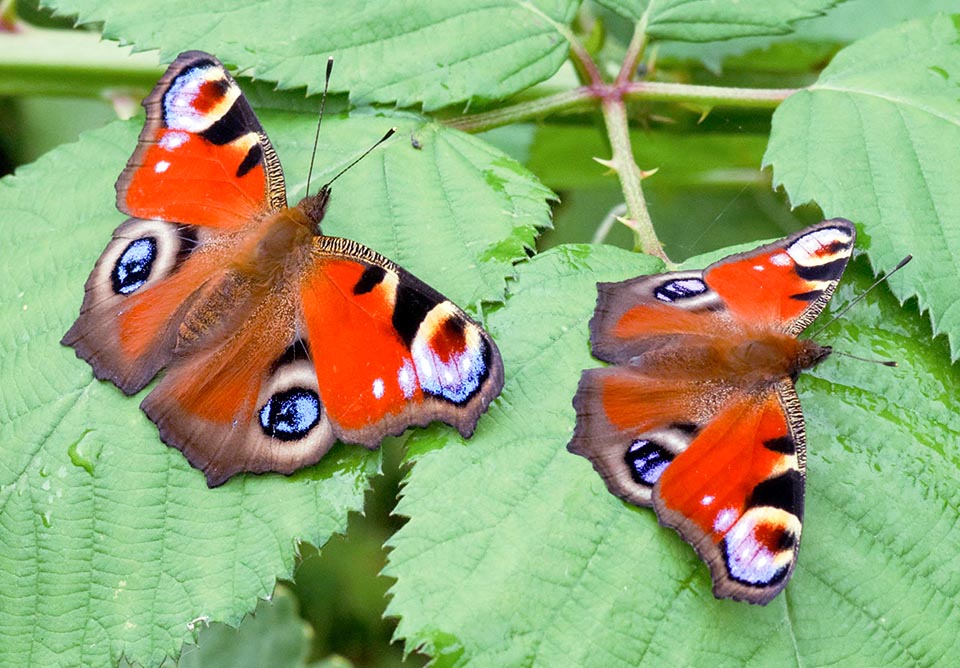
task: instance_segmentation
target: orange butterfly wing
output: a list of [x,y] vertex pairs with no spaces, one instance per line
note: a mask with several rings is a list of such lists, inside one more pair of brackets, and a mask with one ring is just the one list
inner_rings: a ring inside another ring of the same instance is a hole
[[196,51],[181,53],[143,103],[148,117],[135,151],[117,182],[117,207],[133,217],[118,227],[87,281],[80,315],[61,342],[76,349],[78,356],[90,363],[97,378],[110,380],[129,395],[141,390],[170,360],[180,321],[203,287],[222,279],[234,251],[229,234],[286,205],[283,177],[275,152],[235,81],[216,59]]
[[285,187],[281,166],[274,150],[255,114],[236,83],[218,60],[202,52],[190,51],[178,56],[144,102],[147,118],[136,149],[117,182],[117,207],[130,216],[229,230],[244,226],[265,211],[286,207]]
[[785,586],[795,565],[801,530],[805,468],[804,423],[792,381],[799,372],[822,360],[830,351],[811,342],[797,340],[795,335],[819,314],[831,296],[852,252],[855,230],[850,222],[837,219],[816,224],[779,242],[723,259],[701,272],[677,272],[599,285],[598,306],[590,327],[594,355],[618,366],[585,371],[574,400],[578,421],[569,449],[590,459],[613,493],[635,504],[654,507],[662,524],[675,528],[710,566],[715,596],[766,604]]

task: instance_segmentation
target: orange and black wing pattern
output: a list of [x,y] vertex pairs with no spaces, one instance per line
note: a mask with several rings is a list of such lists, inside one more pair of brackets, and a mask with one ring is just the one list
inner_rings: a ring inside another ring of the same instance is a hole
[[855,228],[847,220],[835,219],[819,223],[778,242],[723,259],[702,271],[675,272],[598,285],[598,304],[590,329],[594,354],[615,366],[584,371],[574,402],[578,420],[569,449],[589,459],[613,493],[634,504],[654,507],[661,524],[676,529],[709,565],[715,596],[766,604],[787,584],[796,562],[802,526],[806,444],[802,411],[793,385],[796,375],[830,352],[795,337],[824,309],[853,251]]

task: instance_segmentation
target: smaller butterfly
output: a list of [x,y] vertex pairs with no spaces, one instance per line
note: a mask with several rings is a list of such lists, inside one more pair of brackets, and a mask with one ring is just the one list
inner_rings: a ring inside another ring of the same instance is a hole
[[503,366],[497,347],[483,328],[444,296],[393,262],[355,241],[323,235],[319,229],[331,194],[328,186],[288,208],[283,170],[271,143],[237,83],[215,57],[199,51],[180,53],[144,102],[147,118],[136,148],[116,184],[118,209],[131,217],[117,228],[88,278],[79,317],[61,340],[92,366],[95,377],[111,381],[127,395],[141,391],[163,368],[166,374],[140,404],[166,443],[180,450],[214,488],[241,471],[290,473],[318,461],[338,440],[376,448],[386,436],[438,420],[454,426],[465,437],[472,435],[479,417],[503,387]]
[[831,348],[796,337],[821,313],[833,293],[851,255],[856,235],[852,222],[834,218],[814,225],[777,242],[719,260],[702,271],[682,271],[598,284],[598,303],[589,327],[593,354],[615,366],[584,370],[573,404],[578,418],[568,450],[588,458],[614,494],[635,505],[653,507],[662,525],[676,529],[711,569],[714,596],[765,605],[785,587],[795,567],[802,530],[806,449],[804,420],[794,384],[800,372],[814,367],[831,353]]

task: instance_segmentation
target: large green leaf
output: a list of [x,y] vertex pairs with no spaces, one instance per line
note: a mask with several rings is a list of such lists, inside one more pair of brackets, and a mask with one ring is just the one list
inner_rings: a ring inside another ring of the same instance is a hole
[[[814,54],[835,44],[846,44],[906,20],[945,11],[957,11],[958,5],[957,0],[921,0],[907,3],[902,0],[846,0],[821,16],[799,20],[792,25],[794,31],[785,35],[736,38],[719,43],[701,44],[686,42],[669,42],[661,45],[660,56],[699,59],[708,67],[717,72],[721,71],[725,58],[753,52],[769,50],[772,46],[790,41],[814,45]],[[792,71],[796,71],[796,59],[788,56],[785,60]],[[818,61],[822,62],[823,55],[818,53]],[[770,66],[764,58],[764,69]]]
[[[277,577],[291,574],[297,539],[320,545],[345,526],[347,511],[360,509],[367,480],[378,468],[378,455],[357,446],[338,446],[318,465],[292,476],[240,476],[212,491],[179,453],[160,442],[155,428],[138,408],[139,398],[125,398],[113,385],[93,380],[90,368],[58,341],[77,313],[86,276],[122,216],[116,210],[113,183],[134,147],[140,122],[118,123],[58,149],[0,183],[0,385],[0,665],[115,665],[121,653],[134,662],[154,665],[178,647],[198,619],[236,624],[260,596],[269,595]],[[476,139],[408,115],[328,118],[324,123],[317,182],[348,163],[392,125],[399,126],[398,137],[376,151],[336,183],[324,231],[356,238],[383,252],[465,306],[502,298],[505,280],[540,226],[548,224],[547,191],[519,166]],[[302,195],[315,124],[313,117],[265,112],[260,116],[292,178],[287,182],[292,200]]]
[[498,100],[551,77],[565,60],[569,46],[563,32],[577,10],[579,0],[399,0],[359,3],[354,0],[292,0],[280,4],[266,0],[229,5],[220,0],[130,0],[120,3],[109,0],[43,0],[43,4],[63,13],[75,14],[82,23],[102,22],[104,37],[134,43],[138,49],[159,48],[163,59],[169,62],[180,50],[201,49],[211,51],[225,62],[243,65],[245,73],[289,87],[307,86],[309,93],[321,90],[327,58],[333,56],[338,61],[330,90],[349,92],[355,102],[396,102],[402,106],[422,104],[427,110],[475,98]]
[[[945,346],[929,344],[929,331],[916,311],[902,309],[882,287],[819,338],[843,351],[900,360],[897,370],[835,356],[800,378],[798,389],[805,409],[809,443],[806,522],[797,570],[786,591],[766,607],[713,599],[707,569],[675,532],[658,527],[653,511],[628,506],[611,495],[588,461],[565,451],[575,421],[571,401],[582,369],[599,364],[589,354],[587,324],[595,305],[597,281],[619,280],[658,269],[652,259],[605,247],[574,247],[549,250],[524,265],[505,307],[487,319],[505,354],[506,384],[483,429],[471,442],[432,451],[432,443],[415,438],[416,462],[408,476],[398,511],[411,520],[392,538],[387,574],[397,579],[388,613],[400,617],[399,633],[411,648],[423,645],[440,666],[576,666],[580,667],[802,665],[946,665],[960,648],[960,424],[954,404],[960,390],[960,374],[950,367]],[[865,262],[851,265],[834,303],[844,303],[865,281]]]
[[791,96],[775,113],[770,143],[764,161],[774,167],[774,183],[785,187],[794,204],[815,200],[828,216],[843,216],[857,221],[871,240],[870,259],[876,269],[889,269],[909,252],[917,260],[890,283],[901,298],[917,297],[922,311],[929,311],[935,333],[947,333],[954,359],[960,356],[960,211],[960,193],[956,176],[960,169],[960,101],[956,92],[960,76],[960,19],[943,15],[909,22],[860,41],[838,53],[814,85]]
[[643,15],[647,13],[647,33],[653,38],[696,42],[713,41],[745,36],[783,34],[791,31],[791,21],[818,15],[844,0],[597,0],[597,2],[626,17],[639,21]]

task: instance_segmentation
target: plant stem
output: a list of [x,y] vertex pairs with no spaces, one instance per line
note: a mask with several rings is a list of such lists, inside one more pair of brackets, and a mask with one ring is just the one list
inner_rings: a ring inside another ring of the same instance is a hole
[[593,106],[595,94],[590,87],[584,86],[552,95],[527,101],[486,112],[463,116],[446,121],[446,125],[467,132],[481,132],[508,124],[537,118],[547,115],[580,107]]
[[636,250],[661,258],[668,266],[672,266],[655,233],[643,195],[641,183],[643,176],[634,159],[630,142],[626,105],[621,98],[609,97],[602,101],[602,111],[612,150],[611,166],[616,170],[624,196],[628,216],[632,223]]
[[571,49],[571,57],[578,70],[586,74],[587,79],[590,85],[595,86],[603,85],[603,79],[595,63],[586,48],[575,38],[572,35],[570,39]]
[[[761,109],[774,109],[798,89],[767,89],[737,88],[642,81],[625,83],[622,87],[623,94],[627,99],[683,103],[705,107],[731,107]],[[586,86],[493,110],[464,116],[446,121],[446,125],[469,132],[480,132],[504,125],[539,118],[559,112],[588,107],[601,97],[606,84],[599,86]]]
[[708,107],[725,106],[744,108],[766,108],[773,109],[798,89],[759,89],[680,84],[663,82],[641,81],[624,84],[623,93],[631,100],[665,101],[681,103],[689,103]]
[[615,82],[617,86],[621,87],[631,82],[634,73],[643,56],[646,45],[646,28],[648,20],[649,4],[647,9],[637,24],[624,58],[624,60]]

